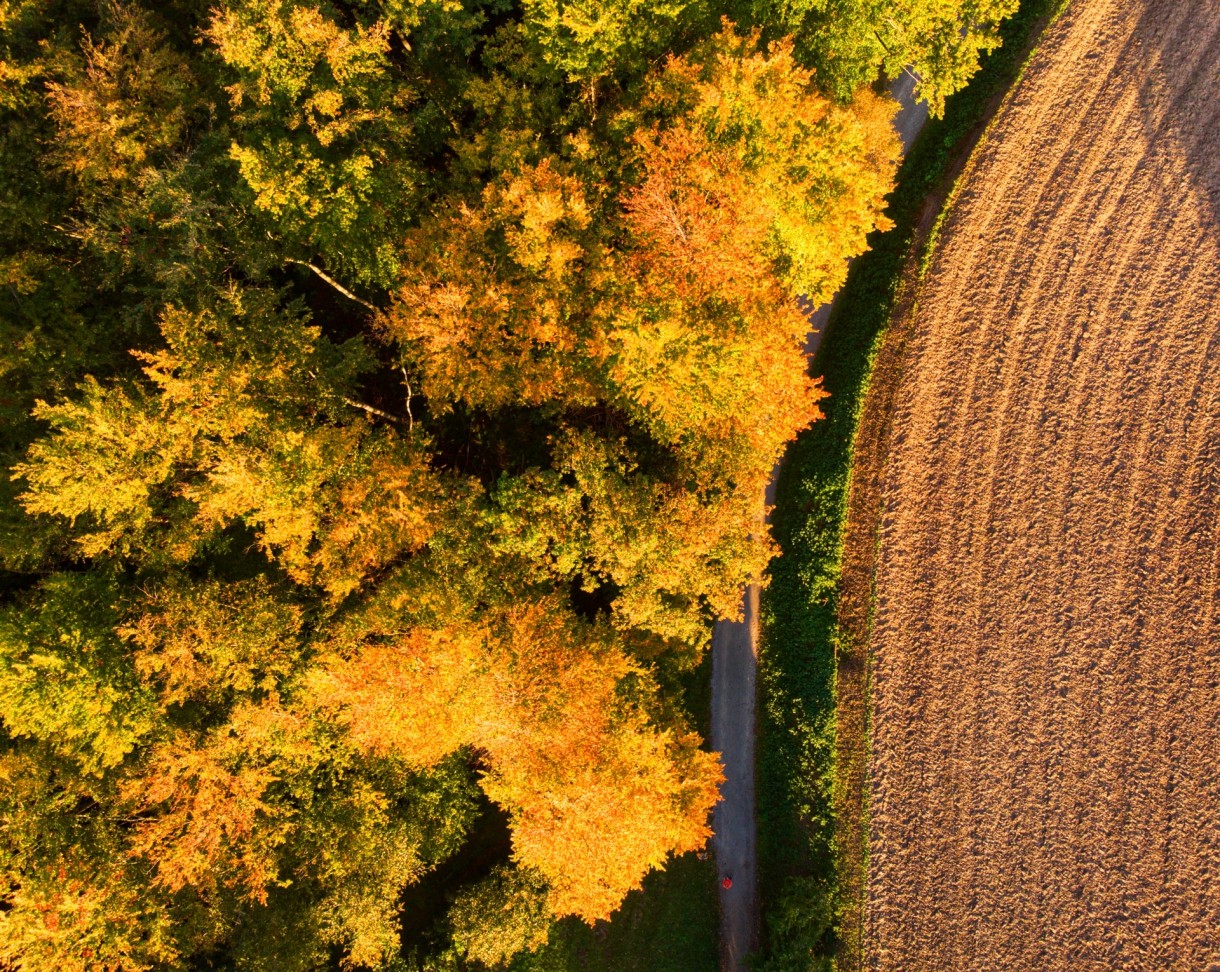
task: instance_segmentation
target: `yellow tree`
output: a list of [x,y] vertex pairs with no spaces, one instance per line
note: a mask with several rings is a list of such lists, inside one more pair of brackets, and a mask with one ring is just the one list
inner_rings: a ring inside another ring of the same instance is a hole
[[656,690],[644,669],[630,659],[614,630],[575,619],[560,599],[508,606],[485,618],[484,626],[427,631],[412,627],[391,640],[384,630],[368,641],[336,651],[313,680],[313,704],[335,713],[355,744],[374,754],[398,757],[417,767],[434,766],[459,747],[473,746],[486,762],[482,788],[510,812],[515,860],[546,879],[549,907],[556,915],[577,914],[589,921],[607,917],[651,869],[662,867],[670,855],[701,847],[710,832],[706,823],[721,780],[716,756],[699,749],[699,737],[677,725],[662,729],[649,716]]
[[[0,735],[0,963],[31,970],[186,968],[207,954],[240,968],[308,971],[334,959],[375,967],[399,952],[397,907],[404,889],[457,848],[477,815],[479,785],[509,816],[516,868],[460,899],[453,922],[468,957],[498,960],[542,941],[549,915],[607,916],[649,870],[704,842],[721,772],[664,686],[697,661],[715,619],[736,611],[740,583],[763,573],[772,548],[759,520],[763,484],[785,444],[820,413],[794,297],[825,298],[876,226],[897,153],[886,100],[844,89],[830,102],[806,66],[821,12],[877,4],[816,0],[754,11],[766,37],[794,17],[796,46],[714,24],[723,7],[701,0],[531,0],[515,5],[397,0],[236,0],[173,4],[173,19],[150,3],[0,0],[0,206],[0,368]],[[896,23],[950,40],[964,10],[998,10],[1007,0],[909,6]],[[501,903],[482,929],[472,917],[484,901]]]
[[628,258],[642,297],[609,335],[615,353],[613,376],[665,441],[738,441],[737,468],[768,472],[784,443],[818,414],[814,403],[821,393],[807,375],[803,347],[808,326],[792,298],[823,303],[843,284],[848,259],[863,251],[869,231],[887,226],[882,211],[900,148],[890,124],[892,104],[862,90],[850,105],[837,106],[815,90],[812,73],[798,66],[786,41],[762,50],[757,34],[742,36],[728,26],[684,58],[673,58],[651,81],[643,110],[661,117],[636,135],[641,179],[624,197],[632,243]]

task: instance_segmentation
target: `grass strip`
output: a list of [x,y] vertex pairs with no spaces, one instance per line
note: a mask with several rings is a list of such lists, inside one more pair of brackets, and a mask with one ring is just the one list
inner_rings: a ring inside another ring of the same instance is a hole
[[[890,405],[900,380],[905,341],[913,326],[915,282],[931,251],[937,220],[952,187],[1006,94],[1020,77],[1041,31],[1066,5],[1067,0],[1026,0],[1002,29],[1003,45],[986,58],[972,84],[949,100],[944,118],[930,120],[901,167],[888,211],[895,227],[870,239],[870,250],[856,261],[840,295],[813,369],[832,396],[822,404],[826,415],[791,446],[780,476],[772,525],[781,553],[770,567],[770,583],[762,596],[759,689],[758,794],[760,887],[763,895],[764,933],[760,970],[789,972],[836,968],[842,972],[860,968],[867,866],[868,652],[876,516]],[[858,453],[868,465],[853,468]]]

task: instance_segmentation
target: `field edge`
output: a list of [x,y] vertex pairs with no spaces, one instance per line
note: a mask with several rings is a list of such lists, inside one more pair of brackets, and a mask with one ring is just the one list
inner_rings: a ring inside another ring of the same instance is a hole
[[838,969],[845,971],[863,969],[869,837],[868,783],[871,731],[871,636],[883,482],[895,400],[904,378],[906,345],[918,326],[919,291],[962,186],[967,182],[1000,114],[1016,93],[1045,33],[1066,9],[1072,0],[1032,0],[1022,5],[1011,61],[987,79],[986,97],[971,130],[955,143],[936,187],[923,200],[896,283],[888,322],[880,333],[863,392],[852,450],[841,554],[836,647],[836,842],[840,911]]
[[832,967],[844,972],[861,969],[869,834],[867,811],[869,635],[879,490],[890,404],[902,377],[902,350],[914,324],[918,286],[955,193],[1001,107],[1017,86],[1045,31],[1071,0],[1024,0],[1017,14],[1004,25],[1004,45],[988,57],[971,85],[950,100],[944,118],[930,121],[901,168],[888,212],[895,228],[870,240],[870,250],[855,263],[830,321],[825,342],[812,366],[833,396],[825,403],[827,416],[794,442],[781,473],[772,520],[782,555],[771,565],[770,584],[763,592],[759,682],[759,862],[764,924],[762,969]]

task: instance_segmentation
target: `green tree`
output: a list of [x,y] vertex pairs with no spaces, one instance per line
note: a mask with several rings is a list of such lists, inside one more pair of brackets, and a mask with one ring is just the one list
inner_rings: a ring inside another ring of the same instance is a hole
[[539,46],[546,61],[562,71],[571,80],[590,84],[613,72],[639,67],[640,60],[672,48],[672,42],[682,29],[706,16],[707,6],[700,0],[523,0],[523,18],[527,35]]
[[485,798],[499,805],[511,829],[511,854],[484,884],[456,892],[445,963],[496,962],[542,943],[552,917],[606,918],[651,869],[704,843],[721,773],[669,685],[699,661],[714,619],[734,615],[742,582],[762,576],[772,547],[761,522],[763,487],[786,443],[820,413],[795,296],[826,299],[875,227],[897,158],[890,101],[867,90],[879,72],[918,66],[934,99],[963,82],[1008,0],[882,5],[871,0],[816,0],[794,5],[622,0],[166,0],[0,0],[0,569],[0,964],[32,971],[188,969],[208,960],[248,971],[390,966],[398,959],[401,895],[463,844]]
[[909,67],[920,78],[919,93],[929,101],[933,114],[943,113],[944,98],[963,87],[978,68],[980,55],[1000,45],[998,24],[1016,11],[1019,0],[812,0],[799,0],[779,6],[768,3],[755,3],[755,17],[767,26],[779,21],[771,30],[793,35],[802,61],[818,68],[820,83],[843,99],[874,78],[879,69],[893,79]]
[[463,891],[450,909],[449,916],[454,944],[465,958],[493,968],[501,966],[522,951],[535,951],[548,941],[552,918],[547,907],[547,885],[538,875],[518,868],[499,867],[487,878]]
[[0,620],[0,706],[8,731],[15,737],[37,740],[77,763],[84,772],[98,774],[121,763],[160,723],[153,696],[138,678],[130,659],[115,631],[119,595],[113,580],[100,573],[56,575],[42,582],[20,607],[9,609]]
[[230,154],[268,231],[282,238],[287,252],[305,259],[319,252],[361,281],[384,285],[394,278],[398,265],[393,240],[402,232],[411,213],[420,176],[412,156],[410,103],[415,92],[390,58],[392,27],[382,18],[343,26],[331,5],[286,4],[279,0],[243,0],[216,8],[205,35],[225,66],[226,88],[236,128]]

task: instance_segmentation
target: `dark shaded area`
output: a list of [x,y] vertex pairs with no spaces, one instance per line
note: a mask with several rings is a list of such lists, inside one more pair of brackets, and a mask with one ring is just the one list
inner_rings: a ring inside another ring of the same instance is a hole
[[433,436],[433,450],[436,466],[478,478],[485,487],[492,487],[502,474],[518,475],[531,467],[548,468],[552,465],[548,436],[560,428],[560,422],[551,419],[540,410],[522,406],[494,410],[472,409],[459,403],[451,408],[434,412],[428,409],[426,400],[414,399],[412,409],[416,421],[425,421],[429,434]]
[[488,876],[496,865],[507,862],[511,852],[511,839],[508,814],[480,793],[478,798],[480,813],[460,850],[406,890],[401,899],[400,931],[404,954],[425,953],[446,945],[449,940],[444,917],[462,887],[477,882]]
[[619,586],[610,581],[596,582],[591,591],[585,588],[587,581],[582,575],[572,579],[569,590],[570,601],[577,614],[589,621],[604,620],[609,617],[613,603],[620,592]]

